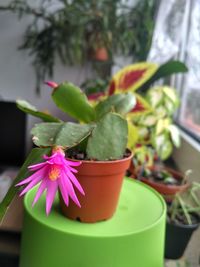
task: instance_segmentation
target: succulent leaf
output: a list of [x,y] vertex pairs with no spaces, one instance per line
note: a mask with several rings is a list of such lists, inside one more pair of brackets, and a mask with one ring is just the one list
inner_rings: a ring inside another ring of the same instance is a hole
[[54,89],[52,94],[52,98],[55,103],[61,110],[79,121],[87,123],[95,120],[95,111],[93,107],[90,104],[88,100],[86,95],[82,92],[80,88],[77,87],[71,83],[67,82],[59,84],[55,89]]
[[127,121],[117,114],[113,113],[108,113],[99,120],[96,125],[88,139],[87,150],[86,150],[88,158],[98,160],[108,160],[121,159],[125,151],[127,145],[127,141],[128,131]]
[[24,100],[17,100],[16,103],[18,108],[24,112],[31,115],[39,118],[46,122],[61,122],[61,120],[47,113],[40,111],[37,110],[37,108],[28,102]]
[[68,122],[66,123],[44,123],[36,124],[34,128],[32,129],[31,133],[33,136],[33,142],[38,146],[44,147],[55,146],[57,145],[62,146],[65,148],[69,148],[77,145],[78,144],[87,137],[89,136],[94,126],[95,125],[83,124],[79,124]]
[[130,111],[135,107],[136,103],[136,99],[133,93],[127,93],[125,94],[121,94],[113,95],[109,97],[105,100],[100,102],[96,107],[95,109],[96,109],[97,118],[100,118],[107,113],[111,111],[113,111],[122,115],[124,115]]

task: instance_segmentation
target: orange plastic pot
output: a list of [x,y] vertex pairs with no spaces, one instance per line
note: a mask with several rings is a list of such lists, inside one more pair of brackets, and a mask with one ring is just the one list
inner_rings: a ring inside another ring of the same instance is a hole
[[94,56],[95,59],[99,61],[107,61],[108,59],[109,58],[107,49],[105,47],[101,47],[97,49],[96,50]]
[[129,156],[120,160],[110,161],[82,161],[82,164],[77,168],[78,172],[76,176],[83,188],[85,192],[85,196],[82,196],[77,190],[76,192],[81,205],[80,209],[74,202],[70,200],[68,208],[65,204],[60,194],[60,199],[61,211],[66,217],[74,220],[78,220],[82,222],[92,223],[100,221],[106,220],[112,217],[115,211],[117,206],[120,193],[125,172],[129,167],[132,156],[132,154]]

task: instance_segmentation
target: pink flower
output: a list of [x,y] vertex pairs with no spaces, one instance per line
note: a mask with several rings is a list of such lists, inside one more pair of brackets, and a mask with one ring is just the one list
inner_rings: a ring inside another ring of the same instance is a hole
[[50,157],[44,155],[45,162],[39,163],[28,167],[29,171],[34,171],[36,172],[16,185],[17,186],[27,185],[20,194],[21,196],[28,192],[32,188],[40,182],[40,185],[36,194],[34,200],[32,204],[33,206],[38,200],[46,188],[47,189],[46,200],[46,212],[47,216],[50,213],[53,201],[56,193],[59,187],[62,196],[64,201],[67,206],[69,205],[69,197],[75,202],[77,206],[81,207],[81,206],[74,190],[75,186],[81,194],[85,195],[83,189],[77,179],[73,173],[78,173],[74,166],[79,166],[82,162],[78,162],[70,161],[65,159],[65,154],[62,148],[58,146],[54,148]]

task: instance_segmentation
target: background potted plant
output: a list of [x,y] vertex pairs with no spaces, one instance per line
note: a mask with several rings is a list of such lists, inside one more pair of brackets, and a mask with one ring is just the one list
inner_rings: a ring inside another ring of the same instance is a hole
[[[147,1],[149,0],[143,0],[134,5],[126,2],[108,0],[98,1],[82,1],[78,0],[70,1],[62,1],[64,0],[53,1],[45,0],[40,3],[35,4],[24,0],[12,0],[9,4],[0,6],[0,11],[9,11],[15,13],[21,18],[27,16],[32,19],[25,32],[22,44],[19,48],[27,50],[31,57],[36,76],[38,89],[41,81],[44,81],[47,76],[53,75],[56,58],[58,57],[64,65],[79,64],[90,61],[94,68],[103,70],[104,68],[110,69],[115,54],[129,55],[136,60],[144,60],[148,53],[151,44],[151,40],[154,26],[154,15],[156,14],[157,0]],[[107,75],[110,75],[109,70]]]
[[177,193],[175,197],[170,205],[168,205],[167,219],[166,234],[165,257],[171,259],[176,259],[180,258],[183,254],[194,231],[199,227],[200,219],[200,200],[199,198],[200,184],[196,182],[192,182],[186,191]]
[[174,195],[178,192],[186,189],[188,185],[188,182],[182,183],[183,178],[183,174],[169,167],[165,167],[162,161],[166,160],[171,154],[173,150],[173,146],[180,147],[180,137],[178,128],[173,122],[173,116],[179,104],[179,99],[176,92],[173,88],[166,86],[152,87],[147,91],[146,98],[152,110],[147,114],[135,118],[135,123],[139,130],[140,135],[138,145],[135,149],[134,163],[137,167],[134,174],[136,177],[154,188],[169,200]]
[[[133,109],[126,114],[126,118],[128,122],[129,130],[129,135],[128,144],[129,148],[133,150],[134,156],[129,170],[129,174],[147,183],[161,193],[169,201],[176,192],[186,189],[188,183],[182,185],[183,175],[172,169],[164,167],[163,161],[167,159],[171,154],[173,150],[173,146],[180,147],[180,141],[179,130],[173,122],[173,116],[179,104],[179,99],[175,89],[168,86],[159,86],[151,87],[156,80],[170,75],[177,72],[183,72],[187,70],[184,64],[176,61],[170,61],[160,66],[148,62],[139,63],[130,65],[124,68],[115,74],[111,80],[107,90],[108,91],[91,94],[87,97],[95,104],[95,100],[104,99],[107,95],[111,95],[114,99],[120,93],[130,93],[134,95],[136,100],[136,104]],[[144,170],[145,167],[149,169]]]

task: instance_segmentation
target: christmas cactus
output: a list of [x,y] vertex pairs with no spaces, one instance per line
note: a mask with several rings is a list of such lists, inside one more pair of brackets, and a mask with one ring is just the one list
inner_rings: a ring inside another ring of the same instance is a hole
[[[146,97],[146,91],[150,86],[154,82],[158,79],[176,72],[183,72],[187,70],[184,64],[177,62],[169,62],[161,66],[151,63],[140,63],[131,65],[126,67],[113,76],[106,92],[87,97],[81,89],[69,82],[58,84],[54,82],[46,82],[52,89],[52,99],[58,108],[78,122],[65,122],[56,117],[38,110],[31,104],[23,100],[18,100],[17,103],[18,108],[27,113],[43,120],[43,122],[36,124],[31,131],[34,144],[39,148],[34,148],[26,160],[14,182],[4,199],[0,205],[0,218],[2,218],[8,206],[18,190],[23,186],[21,193],[23,195],[39,182],[40,184],[33,203],[33,206],[45,189],[47,190],[46,201],[46,213],[49,214],[56,191],[59,189],[67,206],[70,198],[79,206],[80,204],[75,193],[74,187],[84,196],[84,190],[79,183],[75,176],[77,170],[75,165],[81,164],[82,159],[97,161],[105,161],[123,159],[127,146],[133,150],[137,148],[142,135],[141,127],[136,123],[142,118],[149,123],[151,120],[150,115],[154,109],[154,105],[150,100],[150,93]],[[162,134],[166,127],[166,123],[161,117],[159,120],[160,129],[157,125],[156,131]],[[173,97],[169,89],[165,89],[165,95],[173,101]],[[76,164],[68,158],[78,154],[82,156],[76,158]],[[167,128],[169,132],[175,131],[174,125],[168,124]],[[171,109],[169,104],[166,109]]]
[[[11,200],[18,188],[23,189],[20,195],[23,195],[36,185],[40,184],[36,195],[32,205],[34,205],[45,190],[47,190],[46,199],[46,213],[49,214],[57,190],[59,189],[67,206],[70,198],[80,207],[80,203],[75,193],[74,187],[84,196],[84,190],[79,183],[75,175],[77,171],[75,167],[81,164],[81,160],[106,161],[122,159],[126,151],[128,136],[128,127],[126,119],[122,117],[136,105],[135,97],[129,93],[125,94],[119,94],[115,96],[110,96],[95,107],[90,104],[86,96],[80,89],[70,82],[66,82],[59,84],[52,82],[46,82],[52,89],[52,99],[57,106],[65,113],[69,115],[78,122],[65,122],[53,116],[37,110],[34,106],[23,100],[18,100],[17,103],[18,108],[27,113],[40,118],[43,122],[36,124],[31,131],[33,143],[39,147],[33,149],[27,159],[14,182],[7,195],[1,204],[0,211],[2,216]],[[76,163],[65,156],[70,157],[75,154],[76,155],[81,153],[84,158],[76,158]]]

